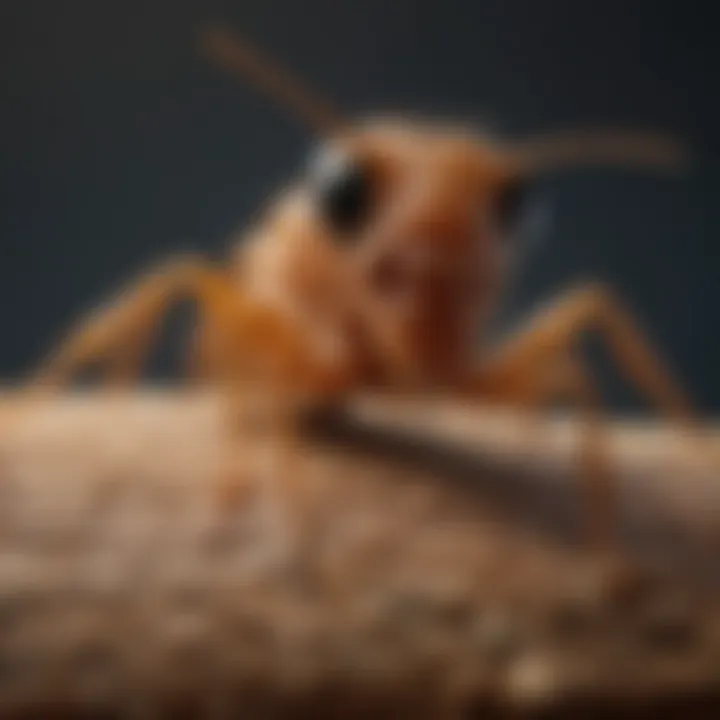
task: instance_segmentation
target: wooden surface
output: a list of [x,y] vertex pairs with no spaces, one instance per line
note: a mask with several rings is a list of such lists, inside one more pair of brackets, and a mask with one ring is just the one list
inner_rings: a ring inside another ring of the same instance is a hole
[[[435,454],[449,476],[453,467],[464,464],[469,483],[477,467],[493,471],[479,485],[481,493],[500,496],[504,504],[524,516],[527,522],[543,526],[551,533],[564,527],[582,525],[582,496],[584,479],[580,471],[579,455],[584,427],[575,417],[558,413],[536,418],[515,410],[476,407],[445,401],[389,401],[380,397],[358,400],[352,413],[369,426],[411,439],[411,445],[439,449]],[[709,421],[697,430],[687,430],[660,419],[622,417],[608,419],[601,432],[618,498],[618,542],[626,552],[674,564],[677,571],[697,571],[705,581],[720,582],[720,565],[715,559],[720,540],[720,425]]]
[[[173,708],[200,717],[358,716],[386,716],[394,706],[405,717],[464,717],[467,712],[552,707],[574,716],[581,708],[656,707],[713,714],[720,662],[720,614],[712,582],[718,579],[712,538],[717,505],[712,475],[673,429],[614,425],[610,437],[623,497],[621,538],[628,557],[665,573],[625,572],[581,547],[580,482],[572,462],[577,425],[562,420],[531,427],[521,415],[441,405],[365,402],[355,405],[353,421],[325,418],[298,447],[248,425],[229,448],[221,406],[213,395],[144,391],[123,396],[88,395],[42,400],[20,412],[10,397],[0,404],[0,716],[89,711],[148,715]],[[243,483],[237,493],[227,493],[228,477]]]

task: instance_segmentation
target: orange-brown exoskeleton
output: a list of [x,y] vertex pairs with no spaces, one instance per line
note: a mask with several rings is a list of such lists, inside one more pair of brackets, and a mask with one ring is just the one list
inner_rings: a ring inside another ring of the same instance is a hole
[[251,380],[318,404],[335,401],[352,392],[373,389],[445,392],[462,398],[539,408],[561,398],[576,404],[588,420],[584,456],[590,483],[593,533],[600,539],[608,530],[610,488],[597,439],[598,398],[590,374],[578,355],[578,336],[589,329],[605,337],[623,370],[668,415],[683,422],[692,419],[690,404],[614,293],[600,285],[580,286],[549,304],[520,331],[496,347],[478,340],[496,308],[508,270],[506,246],[526,183],[546,171],[588,162],[675,170],[684,156],[672,142],[649,134],[597,131],[566,133],[506,143],[455,127],[385,118],[348,124],[265,57],[221,29],[206,34],[203,47],[217,63],[252,78],[308,121],[324,140],[305,174],[278,199],[242,241],[227,267],[215,267],[194,258],[172,261],[136,283],[112,305],[83,324],[53,355],[39,377],[46,383],[61,383],[86,362],[105,361],[114,379],[134,379],[158,322],[170,302],[190,295],[199,307],[194,368],[211,380],[236,384]]

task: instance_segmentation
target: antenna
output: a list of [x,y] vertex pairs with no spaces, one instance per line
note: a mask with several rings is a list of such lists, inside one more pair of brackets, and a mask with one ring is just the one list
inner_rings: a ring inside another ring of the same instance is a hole
[[204,32],[201,41],[201,46],[204,53],[214,64],[246,80],[272,97],[311,127],[315,131],[325,135],[337,134],[346,124],[332,107],[309,90],[302,81],[283,68],[273,59],[254,46],[244,37],[226,28],[219,26],[212,26]]
[[689,155],[685,146],[675,139],[659,133],[625,130],[597,129],[559,131],[544,135],[538,135],[511,143],[511,153],[516,156],[521,167],[530,173],[588,164],[646,168],[676,173],[686,170],[689,165]]

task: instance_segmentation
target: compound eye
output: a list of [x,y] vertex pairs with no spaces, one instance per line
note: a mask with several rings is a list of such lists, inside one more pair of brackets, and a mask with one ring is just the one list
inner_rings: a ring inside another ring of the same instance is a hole
[[359,230],[368,218],[371,207],[371,184],[368,171],[358,160],[336,148],[323,147],[311,160],[308,175],[308,183],[318,209],[321,215],[328,223],[332,229],[347,238]]

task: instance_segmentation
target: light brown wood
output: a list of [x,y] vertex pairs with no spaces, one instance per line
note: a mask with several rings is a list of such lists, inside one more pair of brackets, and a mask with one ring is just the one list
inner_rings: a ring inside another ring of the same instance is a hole
[[[289,466],[273,462],[273,439],[248,421],[235,455],[247,468],[248,490],[233,506],[219,504],[211,482],[225,455],[222,405],[212,394],[143,390],[133,394],[99,393],[38,399],[21,411],[10,396],[0,404],[0,713],[4,717],[30,710],[48,717],[56,711],[109,710],[122,715],[181,707],[199,718],[240,708],[254,717],[289,716],[304,710],[317,717],[353,707],[361,717],[400,706],[405,716],[456,716],[469,706],[492,710],[497,704],[562,706],[577,692],[587,702],[598,694],[616,708],[631,691],[649,705],[683,691],[697,698],[714,689],[720,626],[715,591],[697,582],[710,579],[694,517],[677,503],[693,486],[687,474],[683,484],[657,481],[654,469],[681,439],[663,427],[616,425],[610,434],[624,479],[628,551],[637,561],[665,561],[668,575],[620,572],[617,566],[574,543],[580,524],[574,512],[573,423],[562,419],[541,425],[530,447],[523,416],[435,402],[365,399],[354,404],[352,423],[323,421],[298,449],[294,477],[278,477]],[[284,489],[289,484],[304,503],[302,527],[295,525]]]

